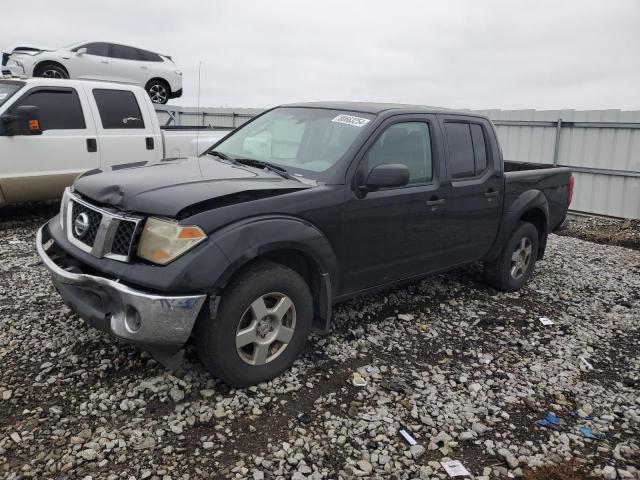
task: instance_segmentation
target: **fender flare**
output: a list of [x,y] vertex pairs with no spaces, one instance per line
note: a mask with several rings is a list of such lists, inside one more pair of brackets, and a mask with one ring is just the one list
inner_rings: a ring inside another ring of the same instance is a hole
[[544,252],[546,245],[546,240],[549,230],[549,206],[547,198],[541,190],[528,190],[518,195],[508,208],[505,208],[499,231],[493,247],[484,259],[490,261],[496,259],[507,241],[513,230],[524,215],[534,210],[538,210],[544,215],[544,221],[543,230],[540,240],[540,252]]
[[334,250],[326,236],[316,227],[308,221],[288,215],[267,215],[246,219],[223,228],[212,235],[211,239],[229,260],[229,266],[217,279],[213,289],[220,292],[236,272],[248,263],[262,255],[280,250],[296,250],[312,261],[319,277],[318,291],[311,291],[314,296],[315,326],[326,333],[330,325],[333,294],[337,289],[337,260]]

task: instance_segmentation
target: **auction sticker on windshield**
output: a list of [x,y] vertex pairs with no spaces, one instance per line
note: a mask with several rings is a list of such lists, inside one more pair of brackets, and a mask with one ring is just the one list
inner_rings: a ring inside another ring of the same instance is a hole
[[342,114],[341,114],[333,118],[332,122],[341,123],[358,127],[360,128],[366,125],[370,120],[365,118]]

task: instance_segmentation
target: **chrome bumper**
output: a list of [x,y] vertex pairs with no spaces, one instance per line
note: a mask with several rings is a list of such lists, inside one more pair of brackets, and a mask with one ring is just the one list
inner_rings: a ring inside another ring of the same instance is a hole
[[188,340],[197,317],[206,299],[206,295],[170,296],[156,295],[133,289],[116,281],[101,277],[82,273],[75,273],[60,266],[51,258],[48,252],[51,248],[48,226],[44,225],[37,233],[36,245],[38,253],[46,267],[50,271],[54,283],[66,304],[89,324],[99,329],[110,333],[126,342],[139,345],[155,354],[166,356],[178,352],[184,343]]

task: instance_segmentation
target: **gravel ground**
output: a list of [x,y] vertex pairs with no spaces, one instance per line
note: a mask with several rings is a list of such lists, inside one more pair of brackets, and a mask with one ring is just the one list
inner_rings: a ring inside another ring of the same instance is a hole
[[[284,478],[303,479],[370,477],[383,479],[448,478],[438,462],[459,459],[476,478],[640,478],[640,251],[597,244],[569,237],[550,236],[547,255],[528,286],[516,294],[499,293],[482,285],[478,268],[469,268],[340,305],[335,312],[335,326],[329,336],[313,338],[304,357],[288,373],[269,383],[243,390],[231,390],[207,374],[191,350],[180,370],[168,372],[147,355],[87,327],[61,303],[34,251],[35,230],[44,218],[20,214],[0,224],[0,477],[78,479]],[[551,411],[561,419],[558,429],[535,425]],[[604,440],[586,440],[578,430],[585,425]],[[411,448],[398,432],[404,427],[418,443]],[[351,380],[358,370],[368,385],[356,388]],[[544,315],[556,323],[545,327],[539,320]],[[544,471],[528,469],[550,464],[557,465]]]

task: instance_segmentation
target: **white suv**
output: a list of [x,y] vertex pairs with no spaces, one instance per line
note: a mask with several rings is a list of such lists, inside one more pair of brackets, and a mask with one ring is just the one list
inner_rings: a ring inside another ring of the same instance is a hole
[[139,85],[145,88],[153,103],[163,104],[172,98],[180,97],[182,93],[182,72],[177,69],[171,57],[125,45],[103,42],[87,42],[56,49],[51,49],[29,46],[16,47],[10,52],[4,53],[2,64],[15,75],[23,75],[35,77],[66,78],[109,81]]

